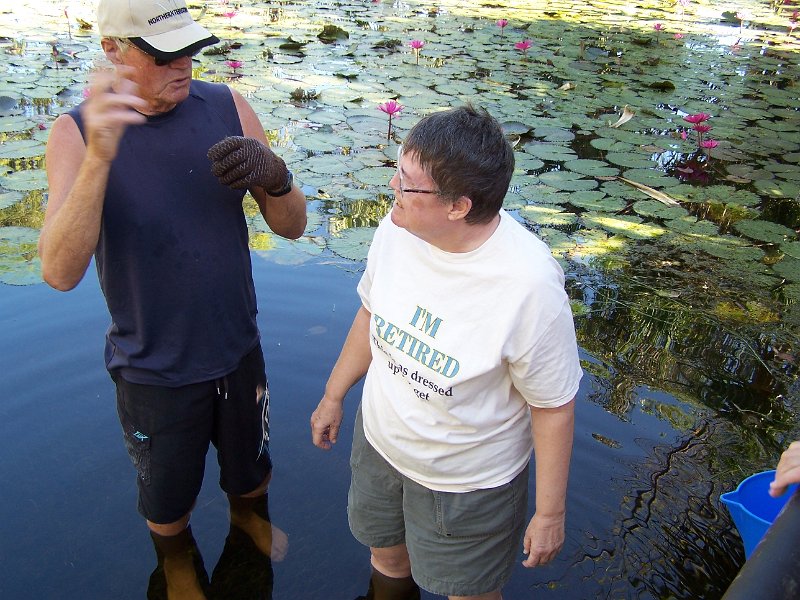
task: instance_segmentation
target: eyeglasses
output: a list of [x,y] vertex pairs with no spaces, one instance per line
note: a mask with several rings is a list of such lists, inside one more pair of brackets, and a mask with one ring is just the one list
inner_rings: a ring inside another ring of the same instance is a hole
[[151,58],[156,66],[161,67],[169,65],[174,61],[184,57],[194,57],[199,53],[201,49],[194,50],[193,52],[185,54],[181,56],[170,59],[164,59],[156,57],[146,52],[126,39],[120,39],[119,41],[123,44],[134,49]]
[[430,190],[407,188],[404,187],[402,174],[400,168],[400,162],[402,155],[402,145],[398,145],[397,162],[397,172],[399,180],[399,184],[398,189],[401,195],[401,196],[406,193],[433,194],[438,195],[442,193],[438,190]]

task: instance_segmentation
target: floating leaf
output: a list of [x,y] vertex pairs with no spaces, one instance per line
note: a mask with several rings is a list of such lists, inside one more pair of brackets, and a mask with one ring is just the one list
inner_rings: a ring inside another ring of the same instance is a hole
[[323,31],[319,33],[317,37],[324,43],[332,43],[341,40],[345,40],[349,38],[349,33],[340,27],[328,24],[323,27]]
[[596,188],[598,184],[597,180],[586,179],[582,178],[581,174],[569,171],[551,171],[539,175],[539,178],[542,183],[560,190],[568,191],[589,190]]
[[780,244],[788,240],[795,240],[797,236],[793,230],[779,224],[763,220],[750,220],[747,219],[738,221],[733,224],[733,228],[740,234],[755,240],[776,244]]
[[577,218],[575,214],[561,211],[553,208],[542,206],[526,206],[519,210],[521,216],[527,221],[533,224],[542,225],[550,227],[570,227],[576,224]]
[[613,124],[609,123],[609,127],[613,128],[617,128],[631,120],[636,114],[627,104],[623,108],[623,112],[618,121]]
[[668,195],[641,183],[622,177],[618,177],[619,180],[641,191],[651,197],[668,206],[680,206],[679,202],[678,202]]
[[672,219],[681,218],[689,213],[679,205],[666,205],[662,201],[646,200],[635,202],[632,209],[639,215],[643,217],[648,217],[664,219]]
[[27,170],[17,171],[0,178],[0,186],[9,190],[20,191],[29,191],[47,189],[47,180],[46,173],[41,169],[29,169]]
[[584,175],[594,177],[613,177],[619,174],[619,169],[611,167],[606,163],[602,161],[590,159],[577,159],[579,160],[568,161],[564,163],[564,167],[568,170]]
[[0,159],[11,159],[34,158],[43,156],[45,151],[45,144],[36,140],[14,140],[0,144]]
[[0,192],[0,210],[11,206],[21,201],[25,197],[22,193],[18,191],[13,191],[9,192]]
[[330,238],[328,244],[331,250],[341,257],[356,261],[362,261],[366,259],[375,231],[374,227],[354,227],[343,230],[336,235]]
[[665,229],[656,225],[652,224],[643,223],[641,219],[637,217],[629,215],[621,215],[617,216],[599,213],[586,212],[580,217],[586,225],[590,227],[599,227],[610,232],[620,234],[633,239],[649,239],[658,237],[666,233]]

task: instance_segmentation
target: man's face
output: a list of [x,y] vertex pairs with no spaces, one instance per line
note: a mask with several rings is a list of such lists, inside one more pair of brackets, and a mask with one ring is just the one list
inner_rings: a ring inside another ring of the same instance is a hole
[[107,54],[112,62],[129,66],[136,70],[132,78],[139,87],[139,95],[149,103],[151,109],[154,113],[165,112],[173,108],[188,97],[192,71],[192,56],[185,56],[175,59],[164,64],[157,64],[155,58],[128,42],[122,42],[124,46],[124,52],[115,47],[110,53],[104,44]]

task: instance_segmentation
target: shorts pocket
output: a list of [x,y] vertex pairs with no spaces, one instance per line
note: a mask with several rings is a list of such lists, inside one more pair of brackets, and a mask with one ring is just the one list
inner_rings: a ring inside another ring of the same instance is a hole
[[151,441],[149,437],[137,430],[131,430],[126,428],[124,432],[124,440],[127,451],[140,479],[144,485],[149,485],[151,478]]
[[437,533],[446,537],[461,537],[468,538],[492,536],[500,532],[511,532],[519,519],[521,499],[514,485],[508,483],[494,488],[463,493],[434,492]]

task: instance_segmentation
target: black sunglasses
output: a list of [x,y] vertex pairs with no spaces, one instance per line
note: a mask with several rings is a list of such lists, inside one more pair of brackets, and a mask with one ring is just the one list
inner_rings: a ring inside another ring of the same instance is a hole
[[202,48],[197,49],[193,51],[171,59],[164,59],[156,57],[146,52],[128,40],[120,39],[120,42],[127,46],[134,48],[152,59],[155,65],[159,67],[167,66],[174,61],[185,56],[194,58],[200,52]]

